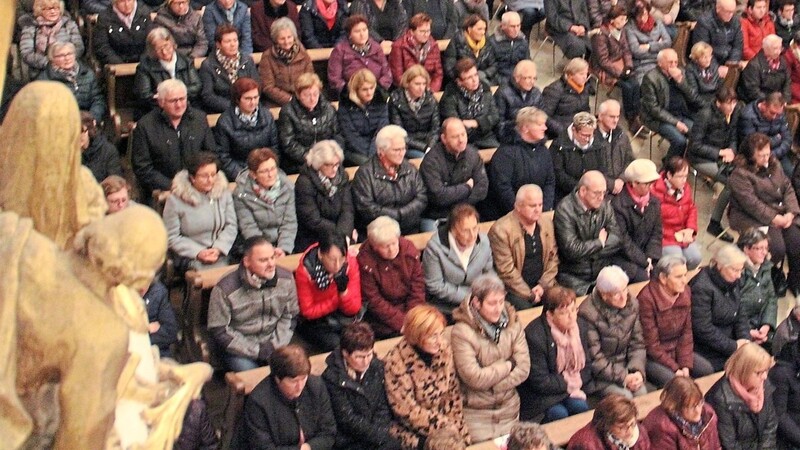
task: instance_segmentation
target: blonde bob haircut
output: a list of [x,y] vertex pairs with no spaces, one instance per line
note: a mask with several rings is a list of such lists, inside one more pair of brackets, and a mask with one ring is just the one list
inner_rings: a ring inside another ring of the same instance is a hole
[[738,381],[743,382],[747,377],[753,373],[771,368],[773,361],[771,356],[759,345],[751,342],[748,342],[736,350],[730,358],[726,362],[724,367],[725,375]]
[[690,59],[696,62],[703,56],[707,54],[712,54],[713,48],[709,44],[703,41],[701,41],[694,44],[691,49],[690,54]]
[[584,59],[580,57],[577,57],[572,59],[565,65],[564,70],[564,75],[573,75],[579,72],[584,70],[588,70],[589,66],[588,62]]
[[42,15],[44,9],[53,6],[58,7],[63,16],[65,9],[63,3],[59,0],[34,0],[32,8],[34,17],[38,17]]
[[316,73],[307,73],[300,74],[295,81],[294,86],[294,91],[295,95],[298,95],[304,91],[304,90],[314,86],[321,90],[323,86],[322,81]]
[[422,76],[426,81],[426,85],[430,86],[430,76],[426,69],[422,65],[416,64],[409,67],[403,74],[401,78],[400,84],[402,88],[407,89],[413,79]]
[[433,306],[426,304],[416,306],[407,312],[403,324],[401,332],[408,343],[414,346],[418,346],[427,338],[444,330],[446,325],[446,320],[442,313]]
[[349,98],[357,105],[362,106],[362,102],[357,95],[357,91],[362,87],[366,85],[374,87],[377,87],[377,80],[374,74],[368,68],[362,68],[355,72],[351,77],[348,83]]

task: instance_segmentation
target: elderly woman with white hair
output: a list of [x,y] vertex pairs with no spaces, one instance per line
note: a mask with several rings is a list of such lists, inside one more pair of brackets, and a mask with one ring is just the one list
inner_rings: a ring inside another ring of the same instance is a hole
[[372,157],[357,170],[353,183],[354,202],[362,224],[370,223],[378,217],[385,215],[397,221],[400,225],[401,233],[405,235],[414,233],[419,230],[421,215],[427,204],[427,195],[425,186],[418,170],[405,159],[407,132],[397,125],[387,125],[376,134],[376,146],[377,154]]
[[193,99],[197,97],[201,89],[201,80],[192,60],[177,51],[177,45],[174,38],[166,28],[156,27],[147,35],[147,52],[142,58],[136,69],[133,89],[135,97],[139,100],[142,108],[148,110],[157,105],[157,86],[163,81],[169,79],[177,79],[183,82],[186,86],[188,98]]
[[272,46],[263,51],[259,67],[262,85],[262,91],[270,106],[282,106],[290,102],[294,94],[294,82],[301,73],[314,73],[312,61],[305,48],[299,40],[295,24],[289,17],[282,17],[272,23],[270,31]]
[[354,232],[354,211],[352,197],[351,183],[342,163],[344,159],[343,151],[335,140],[323,140],[313,145],[306,156],[307,164],[301,167],[295,185],[295,202],[297,215],[302,218],[298,223],[295,245],[295,252],[302,252],[317,240],[319,236],[325,233],[335,233],[342,236],[352,237],[355,241],[357,236]]
[[520,398],[516,388],[528,378],[530,363],[528,348],[522,325],[513,307],[505,299],[505,285],[493,272],[478,277],[473,281],[470,294],[453,313],[455,323],[451,336],[454,363],[460,380],[464,399],[464,417],[472,438],[476,442],[492,439],[509,433],[513,425],[519,420]]
[[367,240],[361,247],[357,256],[361,274],[361,288],[364,301],[368,306],[365,318],[372,326],[377,337],[381,339],[400,335],[406,311],[425,302],[425,282],[419,252],[413,243],[400,235],[400,226],[394,219],[382,215],[371,222],[367,229]]
[[750,328],[747,315],[739,313],[741,301],[741,287],[740,280],[748,257],[734,245],[728,244],[719,248],[710,261],[710,265],[702,269],[690,282],[692,297],[691,313],[695,352],[710,363],[715,371],[721,371],[727,359],[740,347],[750,341]]
[[586,328],[587,342],[592,370],[597,389],[602,395],[617,394],[629,398],[646,394],[645,380],[646,350],[642,328],[639,317],[639,302],[629,294],[628,287],[629,278],[619,266],[607,266],[599,272],[594,291],[579,307],[578,316]]
[[33,20],[28,24],[22,27],[19,44],[19,49],[22,60],[29,68],[31,78],[35,79],[38,74],[45,69],[48,63],[47,53],[50,46],[57,42],[71,42],[75,47],[76,58],[82,57],[84,52],[84,45],[77,25],[70,15],[64,11],[63,3],[59,0],[33,0]]
[[79,63],[75,45],[70,42],[55,42],[48,47],[47,55],[49,62],[44,71],[39,75],[38,79],[61,82],[72,91],[79,106],[80,110],[90,112],[97,122],[102,122],[106,116],[107,110],[105,95],[90,65]]

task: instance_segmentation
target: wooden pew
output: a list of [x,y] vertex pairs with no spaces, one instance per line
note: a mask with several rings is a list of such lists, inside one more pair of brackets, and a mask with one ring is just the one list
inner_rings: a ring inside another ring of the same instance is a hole
[[[130,136],[132,128],[130,124],[133,120],[133,113],[135,106],[135,102],[132,97],[133,78],[135,74],[138,63],[125,63],[123,64],[114,64],[105,66],[107,89],[107,99],[110,117],[114,130],[115,140]],[[312,62],[326,63],[333,48],[307,50]],[[391,42],[385,41],[380,44],[387,56],[391,50]],[[438,40],[439,49],[443,51],[449,44],[449,40]],[[260,62],[262,53],[254,53],[252,57],[257,66]],[[201,57],[194,60],[195,67],[199,69],[205,58]],[[276,112],[272,114],[277,118]]]
[[[186,293],[182,307],[182,323],[183,337],[181,344],[191,361],[200,361],[209,362],[216,366],[221,366],[220,362],[215,360],[216,355],[211,351],[207,329],[208,304],[211,290],[221,278],[236,269],[237,265],[228,266],[200,271],[190,271],[186,273]],[[293,273],[298,266],[302,253],[287,255],[278,259],[277,265]],[[415,247],[420,251],[424,250],[434,232],[427,232],[404,236],[414,243]],[[487,232],[494,222],[484,222],[480,224],[480,232]],[[360,244],[351,245],[351,251],[358,251]]]
[[[223,450],[230,443],[237,424],[238,417],[243,408],[246,396],[264,379],[270,374],[268,366],[241,372],[227,372],[225,378],[228,385],[228,396],[222,434],[222,446]],[[400,341],[400,337],[376,341],[374,349],[376,357],[383,358]],[[329,353],[324,353],[310,357],[312,375],[321,375],[326,367],[325,360]],[[523,327],[540,316],[542,312],[541,306],[518,312],[518,317]],[[629,285],[629,294],[635,298],[647,282],[641,282]],[[448,326],[444,333],[445,338],[449,340],[452,326]],[[576,430],[592,419],[589,414]],[[577,298],[577,304],[582,303],[586,296]],[[498,447],[478,447],[482,449],[496,450]],[[696,275],[699,269],[689,272],[690,277]],[[495,445],[489,442],[483,444]]]
[[[568,417],[560,420],[542,425],[545,431],[552,444],[558,446],[565,446],[573,434],[590,422],[593,416],[594,409],[586,412]],[[633,399],[638,411],[637,419],[641,421],[654,409],[660,405],[660,396],[663,390],[658,390]],[[704,394],[723,376],[723,372],[717,372],[710,375],[695,379],[696,382]],[[469,446],[467,450],[499,450],[500,448],[492,441],[486,441]]]

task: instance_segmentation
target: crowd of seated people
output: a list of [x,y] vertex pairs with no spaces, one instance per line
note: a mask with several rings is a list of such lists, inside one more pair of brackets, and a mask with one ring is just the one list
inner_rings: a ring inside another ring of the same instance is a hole
[[[82,112],[82,161],[103,184],[110,212],[135,200],[162,207],[171,257],[178,269],[203,270],[242,262],[212,290],[207,333],[225,368],[236,372],[272,364],[272,375],[247,400],[242,438],[312,448],[423,448],[443,433],[463,445],[512,433],[518,418],[548,422],[583,412],[603,396],[591,425],[574,436],[576,449],[595,441],[624,448],[670,448],[678,437],[709,449],[739,441],[795,443],[800,416],[790,394],[796,367],[800,306],[781,325],[776,306],[782,290],[800,294],[799,172],[794,169],[786,106],[800,89],[800,41],[791,5],[783,1],[772,16],[765,0],[751,0],[739,15],[732,0],[705,2],[696,12],[688,66],[672,48],[678,4],[641,0],[628,4],[578,0],[510,3],[498,29],[490,35],[484,2],[370,0],[344,1],[216,0],[200,11],[186,0],[155,5],[129,0],[112,0],[98,9],[92,49],[82,40],[74,19],[56,1],[35,0],[32,13],[20,22],[20,54],[32,78],[57,81],[72,91]],[[134,186],[123,180],[118,156],[102,131],[109,111],[94,64],[138,63],[131,92],[137,111],[130,144]],[[730,229],[739,235],[738,247],[724,244],[690,282],[688,272],[700,265],[698,213],[687,178],[692,168],[719,183],[709,233],[732,241],[720,224],[727,205]],[[547,15],[546,28],[566,57],[562,75],[546,87],[538,83],[525,28]],[[177,336],[174,315],[164,307],[164,286],[156,281],[143,295],[150,313],[152,342],[168,355]],[[670,141],[664,163],[634,158],[630,140],[641,124]],[[648,386],[665,387],[661,406],[640,426],[631,425],[633,397],[644,394]],[[285,346],[294,340],[330,354],[327,376],[314,380],[302,349]],[[708,405],[691,379],[726,369],[726,376],[708,394]],[[324,79],[317,75],[307,48],[332,49]],[[610,99],[591,109],[597,83],[621,89],[621,102]],[[375,339],[402,338],[383,362],[374,356]],[[762,346],[780,358],[773,377],[792,378],[772,386]],[[541,305],[544,313],[526,327],[516,312]],[[292,253],[301,256],[294,274],[277,266],[276,260]],[[754,427],[737,427],[736,410],[759,419]],[[636,297],[628,294],[628,282],[649,282]],[[298,414],[279,413],[274,404],[298,406]],[[497,219],[486,234],[480,227],[482,221]],[[487,163],[478,149],[496,149]],[[408,236],[427,231],[423,245]]]

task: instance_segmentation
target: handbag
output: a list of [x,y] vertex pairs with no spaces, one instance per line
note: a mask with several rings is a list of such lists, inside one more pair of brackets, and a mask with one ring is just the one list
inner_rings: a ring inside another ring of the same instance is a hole
[[782,263],[776,265],[772,267],[771,272],[771,277],[775,293],[779,299],[785,296],[788,290],[788,285],[786,277],[784,272]]

